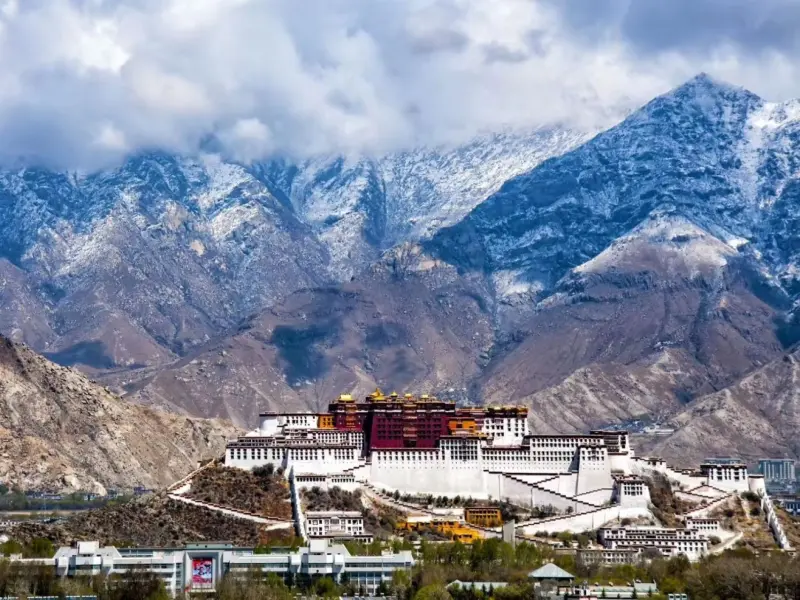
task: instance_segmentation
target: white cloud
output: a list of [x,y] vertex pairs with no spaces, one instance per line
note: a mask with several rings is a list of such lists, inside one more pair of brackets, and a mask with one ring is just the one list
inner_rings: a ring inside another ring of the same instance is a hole
[[129,150],[124,134],[111,123],[104,123],[101,127],[99,132],[94,139],[94,144],[102,149],[111,151],[117,153],[123,153]]
[[419,143],[459,142],[481,131],[565,123],[579,127],[607,126],[625,112],[703,70],[776,100],[800,94],[798,45],[793,34],[800,18],[789,0],[735,1],[738,16],[730,17],[730,4],[716,0],[691,0],[690,22],[682,22],[681,10],[666,10],[660,2],[638,3],[624,0],[175,0],[0,0],[0,161],[36,160],[60,167],[94,168],[119,159],[124,152],[155,147],[190,153],[213,133],[232,156],[254,159],[273,152],[297,156],[321,153],[378,153]]
[[267,155],[274,150],[272,143],[272,135],[268,127],[256,118],[239,119],[231,128],[224,130],[219,134],[219,138],[225,146],[229,148],[234,158],[241,161],[251,161]]

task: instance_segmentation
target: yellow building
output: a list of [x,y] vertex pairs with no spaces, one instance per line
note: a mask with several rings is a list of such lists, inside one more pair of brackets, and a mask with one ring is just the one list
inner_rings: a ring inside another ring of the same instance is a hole
[[464,508],[465,521],[472,524],[483,527],[497,527],[503,524],[500,508],[491,506],[473,506]]
[[477,422],[474,418],[457,417],[449,419],[448,424],[449,435],[453,435],[466,433],[469,434],[477,434],[479,431]]
[[407,520],[398,522],[396,526],[397,530],[410,531],[420,531],[428,528],[444,536],[463,543],[471,543],[478,539],[482,539],[482,535],[477,531],[464,525],[460,520],[454,518],[438,517],[409,517]]

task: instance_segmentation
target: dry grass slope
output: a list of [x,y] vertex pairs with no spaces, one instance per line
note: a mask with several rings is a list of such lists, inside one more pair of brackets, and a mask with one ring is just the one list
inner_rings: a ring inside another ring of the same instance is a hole
[[127,503],[79,513],[58,524],[48,525],[29,523],[17,525],[9,533],[10,537],[24,542],[36,537],[46,537],[56,544],[70,544],[79,540],[97,540],[104,544],[152,547],[177,546],[193,541],[214,540],[230,541],[242,546],[253,546],[263,542],[266,537],[257,523],[227,516],[220,513],[171,500],[166,495],[160,494]]
[[288,484],[282,475],[262,469],[258,469],[251,472],[216,465],[200,472],[192,481],[191,490],[185,495],[193,499],[277,519],[288,520],[292,518],[292,512]]
[[767,523],[761,514],[757,503],[735,496],[725,504],[717,508],[710,513],[710,517],[719,519],[724,528],[736,531],[741,531],[744,535],[739,545],[756,552],[776,549],[776,543]]

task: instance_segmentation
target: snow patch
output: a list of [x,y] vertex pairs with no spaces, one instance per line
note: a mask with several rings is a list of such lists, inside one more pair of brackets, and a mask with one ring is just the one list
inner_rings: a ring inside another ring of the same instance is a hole
[[493,286],[498,297],[506,299],[515,296],[530,295],[534,295],[542,292],[545,288],[544,284],[539,281],[531,281],[526,279],[522,271],[518,270],[503,270],[494,273],[492,276]]
[[201,155],[199,163],[202,167],[206,180],[203,190],[194,196],[194,200],[202,210],[207,211],[223,201],[239,186],[253,180],[252,176],[240,165],[223,161],[219,155],[213,154]]
[[716,238],[684,217],[654,215],[614,242],[609,247],[592,259],[573,269],[578,273],[589,273],[607,271],[611,269],[628,267],[638,269],[648,264],[657,263],[663,266],[671,273],[687,272],[692,278],[708,268],[715,269],[725,266],[729,257],[736,254],[735,248]]
[[211,234],[216,241],[221,241],[226,239],[244,223],[258,220],[260,216],[260,211],[258,207],[252,204],[247,204],[243,205],[235,205],[220,212],[212,218],[208,224],[208,228]]

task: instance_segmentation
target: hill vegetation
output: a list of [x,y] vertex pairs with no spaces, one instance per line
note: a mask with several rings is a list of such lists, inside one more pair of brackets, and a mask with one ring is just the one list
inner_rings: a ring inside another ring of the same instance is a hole
[[183,503],[169,498],[163,493],[125,503],[79,513],[57,523],[49,524],[29,522],[19,523],[7,529],[6,535],[23,544],[30,544],[36,537],[50,540],[55,546],[68,545],[80,540],[97,540],[104,545],[156,547],[182,546],[187,543],[206,540],[229,541],[239,546],[251,547],[271,543],[276,543],[294,534],[291,529],[265,532],[260,524],[228,516],[215,511]]
[[205,502],[277,519],[288,520],[292,518],[292,512],[288,485],[281,472],[273,470],[271,466],[250,471],[215,465],[201,471],[193,478],[190,491],[186,493],[186,497]]

